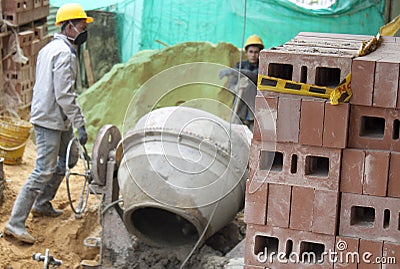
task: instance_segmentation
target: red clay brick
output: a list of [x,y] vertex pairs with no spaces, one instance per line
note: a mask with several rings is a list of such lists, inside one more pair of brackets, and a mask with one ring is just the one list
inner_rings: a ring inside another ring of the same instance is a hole
[[17,11],[9,11],[3,10],[3,18],[7,20],[13,24],[14,25],[21,25],[26,24],[36,19],[34,17],[35,13],[33,9],[30,10],[26,11],[15,12]]
[[[382,257],[382,253],[383,243],[382,241],[375,241],[360,239],[359,248],[360,257],[360,261],[359,268],[366,269],[376,269],[381,268],[381,264],[375,263],[375,258],[378,257]],[[372,255],[371,256],[367,255],[364,260],[362,257],[368,252]]]
[[299,99],[295,99],[289,98],[281,97],[279,98],[278,107],[277,132],[277,142],[287,142],[298,143],[299,137],[300,110],[301,100]]
[[326,37],[320,37],[300,36],[298,35],[292,39],[284,44],[284,46],[288,45],[292,46],[301,47],[305,47],[324,48],[324,49],[328,48],[332,49],[333,48],[337,50],[344,51],[352,51],[356,54],[360,46],[360,42],[353,40],[345,40],[336,38]]
[[267,183],[256,185],[260,188],[256,188],[253,190],[250,186],[252,180],[247,180],[246,185],[245,207],[244,210],[244,221],[247,223],[264,225],[266,220],[267,201],[268,189],[268,184]]
[[334,269],[344,269],[342,268],[351,269],[357,269],[358,267],[358,261],[359,255],[353,255],[353,253],[355,253],[359,254],[359,239],[350,237],[336,236],[335,252],[337,252],[337,260],[334,265]]
[[316,99],[314,100],[302,100],[301,107],[300,122],[300,126],[299,143],[307,145],[322,146],[322,140],[324,121],[324,107],[325,101]]
[[43,7],[39,7],[35,9],[33,9],[33,17],[34,19],[32,20],[38,20],[44,18],[46,18],[49,14],[49,6],[41,6]]
[[[260,57],[259,74],[282,78],[304,83],[320,85],[326,83],[323,79],[324,76],[318,77],[319,71],[324,70],[323,68],[328,66],[330,69],[336,68],[340,70],[340,75],[338,78],[338,83],[342,81],[351,71],[351,65],[352,61],[351,56],[341,56],[329,54],[323,54],[319,53],[311,54],[300,51],[301,47],[297,47],[299,51],[286,51],[282,49],[274,49],[264,50],[260,52]],[[306,67],[307,71],[306,75],[301,71]],[[283,68],[286,71],[282,71]]]
[[344,103],[334,106],[328,103],[325,103],[324,125],[323,134],[323,146],[333,148],[347,148],[348,127],[350,107],[349,103]]
[[[265,180],[269,183],[275,183],[294,186],[298,186],[314,188],[318,190],[329,190],[338,191],[339,187],[341,156],[341,149],[333,149],[327,150],[321,147],[315,147],[289,143],[271,143],[256,141],[253,140],[251,154],[255,154],[259,158],[257,163],[255,159],[250,158],[251,161],[250,166],[254,171],[258,178]],[[263,156],[273,155],[275,152],[275,158],[270,170],[259,169],[271,163],[272,161],[268,162],[261,158]],[[253,153],[258,150],[259,153]]]
[[375,68],[377,57],[372,57],[367,55],[367,56],[355,58],[352,62],[352,73],[351,84],[352,96],[350,99],[350,103],[359,105],[372,106],[373,95],[375,76]]
[[294,186],[292,190],[292,201],[290,215],[290,228],[292,229],[306,231],[311,231],[313,222],[314,193],[314,189],[310,188],[306,188]]
[[35,38],[37,39],[41,39],[45,38],[45,37],[48,33],[48,24],[46,23],[44,23],[40,25],[36,25],[34,30],[35,34]]
[[[297,257],[302,257],[304,252],[311,252],[315,253],[317,260],[322,260],[320,255],[324,251],[328,253],[329,251],[334,249],[335,241],[335,236],[328,235],[324,235],[316,233],[301,231],[276,227],[255,225],[248,225],[246,233],[245,264],[249,264],[259,266],[263,266],[274,269],[288,268],[292,269],[307,268],[332,268],[333,264],[326,255],[322,263],[307,263],[303,262],[297,263],[290,262]],[[278,253],[287,253],[291,260],[288,260],[286,264],[281,262],[277,259]],[[265,247],[267,247],[267,258],[266,262],[257,260],[257,254],[261,252],[265,253]],[[268,259],[273,256],[272,262]],[[275,251],[275,256],[270,253]]]
[[[388,183],[387,196],[400,198],[400,176],[399,178],[400,172],[400,153],[396,152],[391,152],[390,157],[390,166],[389,170]],[[400,263],[400,258],[399,261]]]
[[387,151],[366,151],[365,163],[363,187],[363,194],[379,196],[386,196],[387,186],[389,167],[389,161],[390,153]]
[[253,135],[253,139],[263,141],[276,141],[276,131],[278,107],[278,97],[270,97],[257,94],[255,102],[255,118],[257,122],[257,129],[254,130],[256,131]]
[[259,157],[260,151],[260,144],[261,146],[262,142],[258,141],[253,137],[252,141],[251,141],[249,157],[249,174],[248,178],[252,180],[256,171],[258,171],[259,167],[259,161],[260,155]]
[[400,242],[399,220],[400,204],[400,199],[395,198],[353,194],[349,193],[342,193],[341,200],[341,206],[339,230],[339,235],[354,237],[359,237],[364,239],[381,241],[384,240],[392,242]]
[[330,33],[310,32],[299,32],[297,35],[297,36],[302,37],[316,37],[324,39],[328,38],[342,40],[352,40],[356,41],[357,40],[361,42],[367,40],[371,39],[373,36],[368,35],[364,35],[344,34]]
[[343,150],[342,159],[341,172],[340,187],[340,191],[343,192],[362,194],[363,180],[364,169],[365,155],[365,151],[356,149],[351,149],[347,148]]
[[382,268],[387,269],[397,269],[399,268],[400,258],[400,243],[385,242],[384,241],[383,246],[382,256],[386,258],[387,263],[383,265],[382,264]]
[[400,151],[399,129],[398,127],[400,123],[400,110],[396,109],[370,107],[351,105],[348,146],[353,148],[385,150],[394,151]]
[[339,217],[338,212],[339,192],[333,191],[315,190],[313,206],[313,213],[312,232],[331,235],[336,235],[337,224]]
[[290,186],[274,184],[269,184],[268,200],[267,219],[267,226],[273,226],[285,228],[289,228],[289,222],[291,203],[291,193],[292,187]]
[[31,45],[34,38],[34,32],[30,30],[26,30],[18,33],[18,40],[20,47],[25,47]]
[[44,1],[41,0],[34,0],[34,8],[38,8],[42,6],[42,2]]
[[34,4],[33,0],[2,0],[1,6],[3,11],[18,13],[31,10],[33,9]]
[[378,60],[376,63],[375,77],[373,99],[373,107],[396,108],[398,87],[399,79],[399,62],[395,60],[394,61],[382,60]]

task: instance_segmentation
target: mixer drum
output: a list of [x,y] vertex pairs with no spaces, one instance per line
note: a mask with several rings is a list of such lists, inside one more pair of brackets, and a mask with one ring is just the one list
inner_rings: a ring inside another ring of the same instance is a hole
[[250,130],[245,125],[231,124],[214,115],[202,110],[180,106],[161,108],[151,112],[140,119],[134,128],[127,132],[123,140],[124,155],[118,171],[118,180],[124,203],[123,219],[129,231],[147,244],[155,246],[176,246],[196,243],[200,238],[202,242],[230,222],[243,207],[251,136]]

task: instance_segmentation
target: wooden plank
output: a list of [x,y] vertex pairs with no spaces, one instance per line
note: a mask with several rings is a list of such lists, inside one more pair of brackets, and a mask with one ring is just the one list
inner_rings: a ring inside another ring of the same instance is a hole
[[89,51],[86,49],[83,54],[84,54],[84,60],[86,71],[88,82],[90,88],[94,83],[94,79],[91,65],[90,60],[90,58]]

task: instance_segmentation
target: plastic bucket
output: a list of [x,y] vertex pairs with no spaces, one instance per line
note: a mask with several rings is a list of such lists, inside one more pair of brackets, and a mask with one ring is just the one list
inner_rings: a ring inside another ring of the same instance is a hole
[[0,157],[4,158],[4,164],[19,164],[22,162],[22,158],[25,148],[27,141],[31,135],[32,125],[28,122],[20,119],[9,117],[4,116],[0,118]]

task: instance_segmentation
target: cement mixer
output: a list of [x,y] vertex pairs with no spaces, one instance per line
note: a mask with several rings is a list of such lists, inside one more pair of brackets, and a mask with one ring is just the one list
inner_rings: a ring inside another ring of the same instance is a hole
[[133,250],[131,236],[135,236],[149,245],[165,247],[200,244],[231,221],[243,207],[251,138],[252,134],[246,126],[227,122],[212,114],[198,109],[180,106],[160,108],[149,113],[141,118],[134,127],[126,133],[122,139],[119,130],[113,125],[103,126],[97,135],[92,152],[92,171],[93,179],[90,185],[92,192],[103,195],[103,206],[101,223],[103,228],[101,242],[95,243],[101,246],[101,268],[112,268],[129,263],[130,254]]

